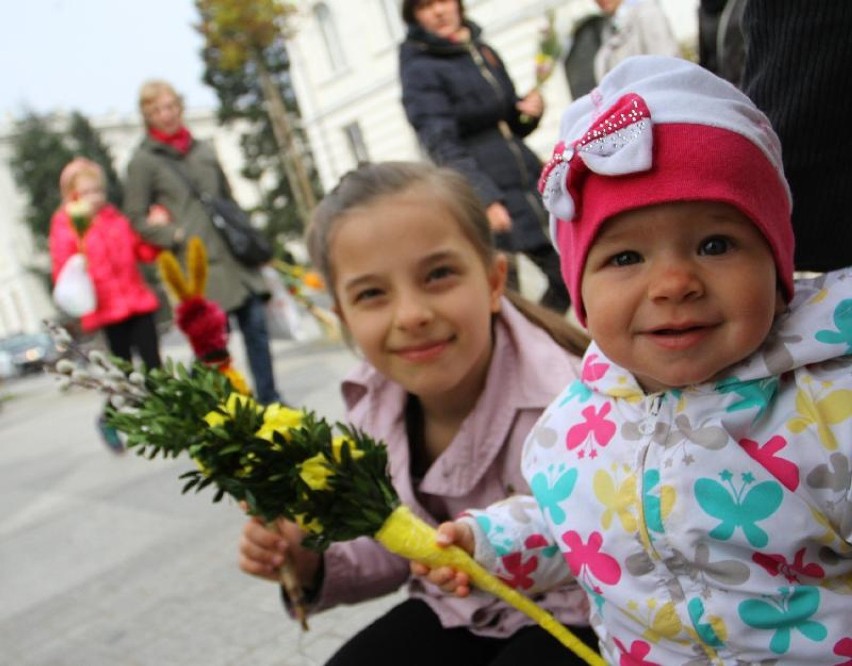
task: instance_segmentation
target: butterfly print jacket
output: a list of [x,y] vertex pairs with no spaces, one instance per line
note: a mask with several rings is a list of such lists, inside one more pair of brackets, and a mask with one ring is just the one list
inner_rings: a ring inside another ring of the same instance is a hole
[[714,382],[646,396],[630,373],[612,364],[594,344],[585,354],[582,378],[570,384],[546,410],[526,443],[521,466],[538,506],[533,509],[518,496],[467,515],[477,534],[477,558],[517,588],[533,594],[573,575],[589,595],[593,623],[610,664],[852,664],[852,342],[852,269],[800,282],[789,311],[779,317],[762,348]]

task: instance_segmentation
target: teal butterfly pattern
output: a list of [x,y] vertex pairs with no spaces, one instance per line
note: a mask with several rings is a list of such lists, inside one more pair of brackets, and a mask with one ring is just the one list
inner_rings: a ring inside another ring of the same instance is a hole
[[756,419],[760,418],[771,403],[779,387],[779,380],[776,376],[758,380],[746,381],[741,381],[734,377],[730,377],[718,383],[714,388],[721,393],[735,393],[742,399],[726,407],[726,412],[733,412],[757,407]]
[[707,514],[722,521],[716,528],[709,532],[710,537],[723,541],[730,539],[738,527],[742,529],[750,545],[754,547],[764,547],[768,542],[768,534],[755,523],[767,518],[777,511],[782,502],[783,492],[778,482],[766,481],[749,488],[755,479],[751,473],[742,474],[743,483],[737,491],[732,482],[733,474],[725,469],[719,476],[731,489],[712,479],[702,478],[697,480],[694,487],[694,494],[700,506]]
[[784,654],[789,651],[793,629],[797,630],[810,640],[817,642],[825,640],[828,632],[823,624],[809,619],[818,611],[820,602],[820,593],[818,588],[811,586],[785,587],[779,589],[780,599],[750,599],[741,603],[738,609],[740,618],[753,629],[774,631],[768,647],[776,654]]
[[837,331],[825,330],[821,330],[816,333],[816,340],[828,344],[847,344],[846,354],[852,353],[852,299],[845,299],[839,303],[833,315],[834,323],[837,328]]
[[[570,496],[574,489],[578,476],[578,470],[572,467],[565,472],[565,465],[561,465],[555,469],[551,466],[547,470],[549,474],[542,472],[535,474],[531,480],[530,487],[543,513],[548,513],[555,524],[562,524],[566,518],[565,512],[559,505]],[[555,478],[551,486],[550,478]]]

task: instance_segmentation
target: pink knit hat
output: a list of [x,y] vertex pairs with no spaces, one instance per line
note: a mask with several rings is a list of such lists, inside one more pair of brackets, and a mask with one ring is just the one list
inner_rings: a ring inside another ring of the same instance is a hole
[[559,140],[538,184],[550,218],[551,237],[561,256],[561,271],[580,321],[585,324],[585,311],[581,296],[581,280],[589,249],[604,221],[621,212],[664,202],[706,200],[730,203],[751,219],[767,240],[774,256],[779,282],[788,301],[793,296],[793,238],[790,191],[783,174],[780,144],[767,119],[741,91],[697,65],[682,59],[657,56],[635,56],[622,62],[588,95],[573,102],[563,115]]

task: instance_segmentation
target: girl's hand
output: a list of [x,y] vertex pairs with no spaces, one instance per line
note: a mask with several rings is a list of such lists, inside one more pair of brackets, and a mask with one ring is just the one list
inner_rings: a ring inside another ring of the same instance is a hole
[[544,109],[544,100],[541,94],[538,90],[533,90],[522,99],[516,103],[516,108],[521,114],[532,118],[539,118],[543,115]]
[[[448,567],[431,568],[427,565],[417,562],[411,562],[410,569],[413,575],[424,577],[430,582],[441,588],[444,592],[464,598],[470,594],[470,580],[467,574]],[[464,550],[472,556],[475,548],[474,535],[470,527],[463,523],[455,522],[445,522],[438,527],[437,532],[436,544],[442,548],[454,545]]]
[[152,226],[164,226],[169,224],[172,220],[171,215],[166,207],[159,204],[154,204],[149,207],[146,223]]
[[268,526],[257,517],[251,517],[243,528],[239,544],[239,567],[245,573],[275,582],[279,582],[279,569],[286,560],[294,566],[300,582],[304,588],[311,588],[318,572],[320,559],[320,554],[300,547],[304,534],[295,524],[283,519],[277,520],[273,526]]

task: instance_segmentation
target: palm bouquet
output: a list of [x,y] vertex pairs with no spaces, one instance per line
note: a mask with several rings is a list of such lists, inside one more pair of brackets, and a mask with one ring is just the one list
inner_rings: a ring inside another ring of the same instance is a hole
[[94,212],[91,205],[87,200],[81,199],[74,199],[66,204],[65,209],[71,221],[73,227],[79,238],[83,238],[91,223]]
[[[82,365],[65,358],[54,367],[65,387],[76,386],[98,390],[108,396],[107,422],[126,436],[127,448],[146,458],[188,456],[196,465],[181,475],[184,492],[215,488],[214,503],[228,496],[243,504],[250,515],[257,516],[269,524],[282,517],[298,524],[307,533],[302,545],[321,552],[334,543],[369,535],[395,554],[433,566],[449,566],[467,573],[476,586],[492,593],[531,617],[590,664],[603,664],[600,658],[546,611],[483,569],[463,549],[437,547],[435,530],[402,504],[388,474],[387,447],[360,430],[340,422],[331,423],[309,410],[296,410],[281,404],[263,406],[248,395],[217,365],[197,361],[187,366],[168,359],[163,368],[140,372],[125,362],[95,351],[87,354],[75,349],[81,356]],[[299,582],[285,571],[281,582],[305,628],[305,611]],[[184,287],[191,295],[182,304],[191,304],[203,288],[197,281],[201,259],[196,243],[190,272],[195,274]],[[53,326],[58,343],[73,347],[66,332]],[[173,266],[166,281],[174,282],[177,277]]]
[[[535,57],[535,84],[532,91],[540,91],[543,85],[551,76],[562,53],[562,46],[555,28],[555,13],[552,8],[545,14],[546,22],[540,31],[538,47]],[[521,121],[527,123],[532,119],[525,114],[521,114]]]
[[552,8],[546,14],[546,22],[540,33],[538,48],[535,58],[535,88],[539,89],[549,78],[553,72],[562,52],[562,46],[555,28],[555,13]]

